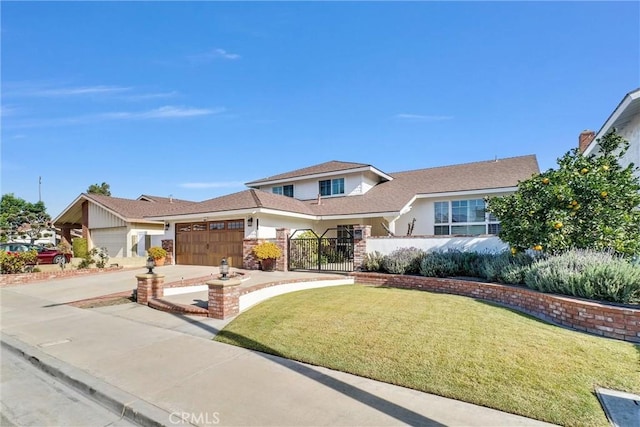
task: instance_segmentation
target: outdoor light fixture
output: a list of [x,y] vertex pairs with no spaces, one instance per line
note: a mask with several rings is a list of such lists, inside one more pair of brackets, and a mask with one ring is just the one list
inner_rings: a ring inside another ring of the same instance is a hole
[[221,280],[228,280],[229,266],[227,262],[226,258],[223,258],[220,265]]
[[251,227],[253,223],[253,219],[254,218],[250,217],[247,219],[247,223],[248,227]]
[[146,274],[154,274],[153,269],[155,266],[155,262],[154,260],[150,255],[147,259],[146,264],[147,269],[148,267],[148,273]]

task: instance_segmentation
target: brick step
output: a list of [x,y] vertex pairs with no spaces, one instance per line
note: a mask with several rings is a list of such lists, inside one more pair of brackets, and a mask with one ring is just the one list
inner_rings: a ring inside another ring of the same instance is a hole
[[169,301],[159,298],[148,300],[148,306],[155,309],[162,311],[173,313],[177,313],[181,314],[202,316],[207,317],[208,315],[208,309],[192,305],[181,304]]

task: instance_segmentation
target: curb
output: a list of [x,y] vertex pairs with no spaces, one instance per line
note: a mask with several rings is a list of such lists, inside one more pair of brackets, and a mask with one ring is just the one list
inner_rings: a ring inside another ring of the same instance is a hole
[[133,395],[92,376],[83,371],[53,357],[4,333],[0,333],[0,345],[23,358],[37,368],[90,398],[110,410],[132,422],[145,427],[157,427],[169,425],[184,426],[193,425],[183,421],[178,417],[173,418],[169,412],[162,409]]

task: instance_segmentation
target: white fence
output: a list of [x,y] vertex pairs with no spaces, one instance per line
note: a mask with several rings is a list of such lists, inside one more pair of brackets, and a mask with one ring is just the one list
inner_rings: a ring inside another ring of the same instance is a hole
[[389,254],[397,249],[415,247],[429,252],[436,251],[458,250],[465,252],[487,252],[496,253],[509,249],[508,245],[495,236],[488,236],[484,237],[372,237],[367,239],[366,244],[366,249],[367,253],[377,251],[385,255]]

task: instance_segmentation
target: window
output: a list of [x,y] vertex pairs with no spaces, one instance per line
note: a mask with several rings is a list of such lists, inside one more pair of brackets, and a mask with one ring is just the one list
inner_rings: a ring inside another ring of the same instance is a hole
[[[449,223],[449,202],[435,202],[434,206],[435,208],[435,223],[438,224]],[[450,233],[445,233],[448,234]]]
[[223,222],[210,222],[209,225],[209,230],[224,230],[225,226],[225,223]]
[[293,197],[293,185],[285,185],[283,186],[277,186],[272,188],[272,192],[275,194],[284,195],[289,197]]
[[500,225],[496,217],[487,213],[485,209],[485,203],[483,199],[471,199],[469,200],[461,200],[434,202],[434,235],[453,235],[460,234],[467,235],[498,234],[500,230]]
[[204,223],[199,223],[197,224],[193,224],[193,226],[192,230],[195,231],[206,231],[207,229],[207,225]]
[[229,230],[236,229],[234,230],[239,230],[244,229],[244,220],[241,220],[237,221],[228,221],[227,223],[227,227]]
[[323,180],[319,181],[319,192],[321,196],[329,196],[333,195],[344,194],[344,178],[340,178],[336,179],[328,180]]

